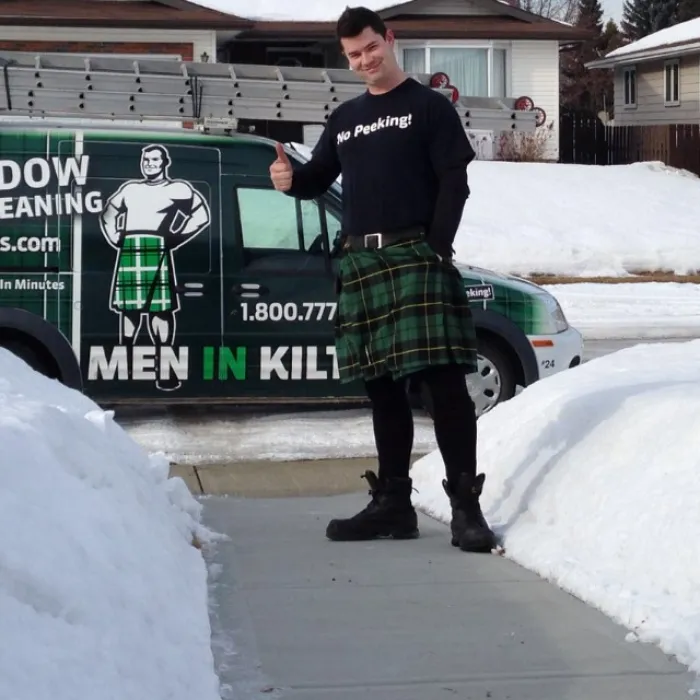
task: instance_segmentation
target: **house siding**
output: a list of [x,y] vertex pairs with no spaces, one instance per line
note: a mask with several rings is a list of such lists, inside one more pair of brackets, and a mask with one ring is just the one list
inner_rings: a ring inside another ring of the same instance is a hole
[[559,106],[560,102],[559,71],[559,50],[558,41],[539,41],[515,41],[511,42],[510,77],[510,88],[509,93],[512,97],[529,96],[534,102],[536,106],[542,108],[546,114],[546,126],[553,124],[545,155],[548,160],[559,160]]
[[637,95],[637,107],[625,107],[624,102],[624,67],[616,67],[614,76],[615,114],[615,126],[624,126],[676,124],[700,124],[700,55],[680,57],[679,86],[680,105],[676,106],[664,106],[664,61],[645,62],[636,65]]
[[[534,100],[535,106],[542,108],[546,114],[546,126],[552,125],[543,155],[546,160],[557,161],[559,157],[559,111],[560,107],[559,60],[559,43],[554,40],[515,40],[494,42],[494,46],[507,49],[506,84],[506,96],[514,98],[528,96]],[[452,45],[462,44],[466,46],[484,46],[488,43],[468,40],[448,42],[432,41],[423,42],[417,41],[397,41],[397,55],[400,61],[401,49],[426,44],[436,46],[446,42]],[[495,134],[494,155],[498,155],[498,143],[499,135]]]

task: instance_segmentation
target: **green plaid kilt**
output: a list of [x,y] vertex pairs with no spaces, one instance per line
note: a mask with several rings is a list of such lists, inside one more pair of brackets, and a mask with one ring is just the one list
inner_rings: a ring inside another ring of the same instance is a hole
[[172,264],[170,253],[166,248],[163,237],[150,233],[130,233],[124,235],[116,265],[112,289],[111,308],[116,311],[154,313],[178,310],[178,299],[174,286]]
[[336,348],[340,381],[345,383],[358,379],[369,380],[388,374],[397,379],[430,366],[451,363],[463,365],[467,374],[476,371],[476,334],[468,299],[460,273],[452,264],[441,261],[425,241],[412,241],[378,249],[347,252],[340,260],[338,309],[335,322]]

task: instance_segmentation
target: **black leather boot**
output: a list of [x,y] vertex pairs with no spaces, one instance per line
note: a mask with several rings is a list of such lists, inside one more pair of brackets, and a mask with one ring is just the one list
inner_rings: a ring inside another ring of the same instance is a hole
[[328,525],[325,536],[335,541],[357,541],[383,538],[404,539],[418,538],[417,515],[411,501],[412,483],[411,478],[380,480],[373,471],[367,471],[361,477],[367,479],[370,486],[371,501],[362,511],[347,519],[334,519]]
[[498,542],[496,537],[487,524],[481,510],[479,499],[482,492],[485,475],[480,473],[474,480],[467,473],[463,473],[455,489],[451,491],[447,481],[443,479],[443,487],[450,500],[452,511],[451,529],[452,537],[451,544],[467,552],[476,552],[489,553],[497,546]]

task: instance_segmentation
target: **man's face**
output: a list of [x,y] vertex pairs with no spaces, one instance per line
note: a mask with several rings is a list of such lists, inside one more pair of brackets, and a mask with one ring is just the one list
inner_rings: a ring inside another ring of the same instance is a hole
[[142,161],[142,172],[146,178],[153,178],[159,175],[163,172],[164,166],[162,155],[159,151],[155,150],[152,151],[148,151],[143,154]]
[[394,44],[394,37],[389,29],[386,39],[367,26],[361,34],[355,37],[341,39],[341,43],[344,53],[348,59],[350,68],[355,72],[369,85],[380,84],[396,70],[396,60],[393,52]]

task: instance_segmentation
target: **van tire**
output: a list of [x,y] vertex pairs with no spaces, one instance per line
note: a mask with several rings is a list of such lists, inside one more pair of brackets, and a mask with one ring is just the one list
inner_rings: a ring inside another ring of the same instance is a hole
[[480,357],[480,364],[484,363],[482,374],[492,369],[495,373],[500,384],[497,405],[514,397],[516,390],[516,373],[512,357],[512,350],[504,348],[500,342],[481,338],[478,344],[478,353]]
[[[496,373],[494,378],[498,385],[498,395],[496,403],[485,411],[477,404],[477,415],[484,413],[501,403],[510,399],[515,395],[516,387],[516,371],[508,351],[503,349],[500,342],[481,336],[477,338],[477,352],[482,373],[485,377],[492,372]],[[420,385],[419,398],[421,406],[430,416],[434,417],[432,398],[424,385]],[[486,397],[487,401],[492,398],[490,389]],[[481,403],[477,397],[476,403]]]
[[0,331],[0,346],[8,350],[28,364],[32,369],[49,378],[62,380],[57,365],[44,346],[34,339],[18,334],[11,333],[7,338],[4,331]]

